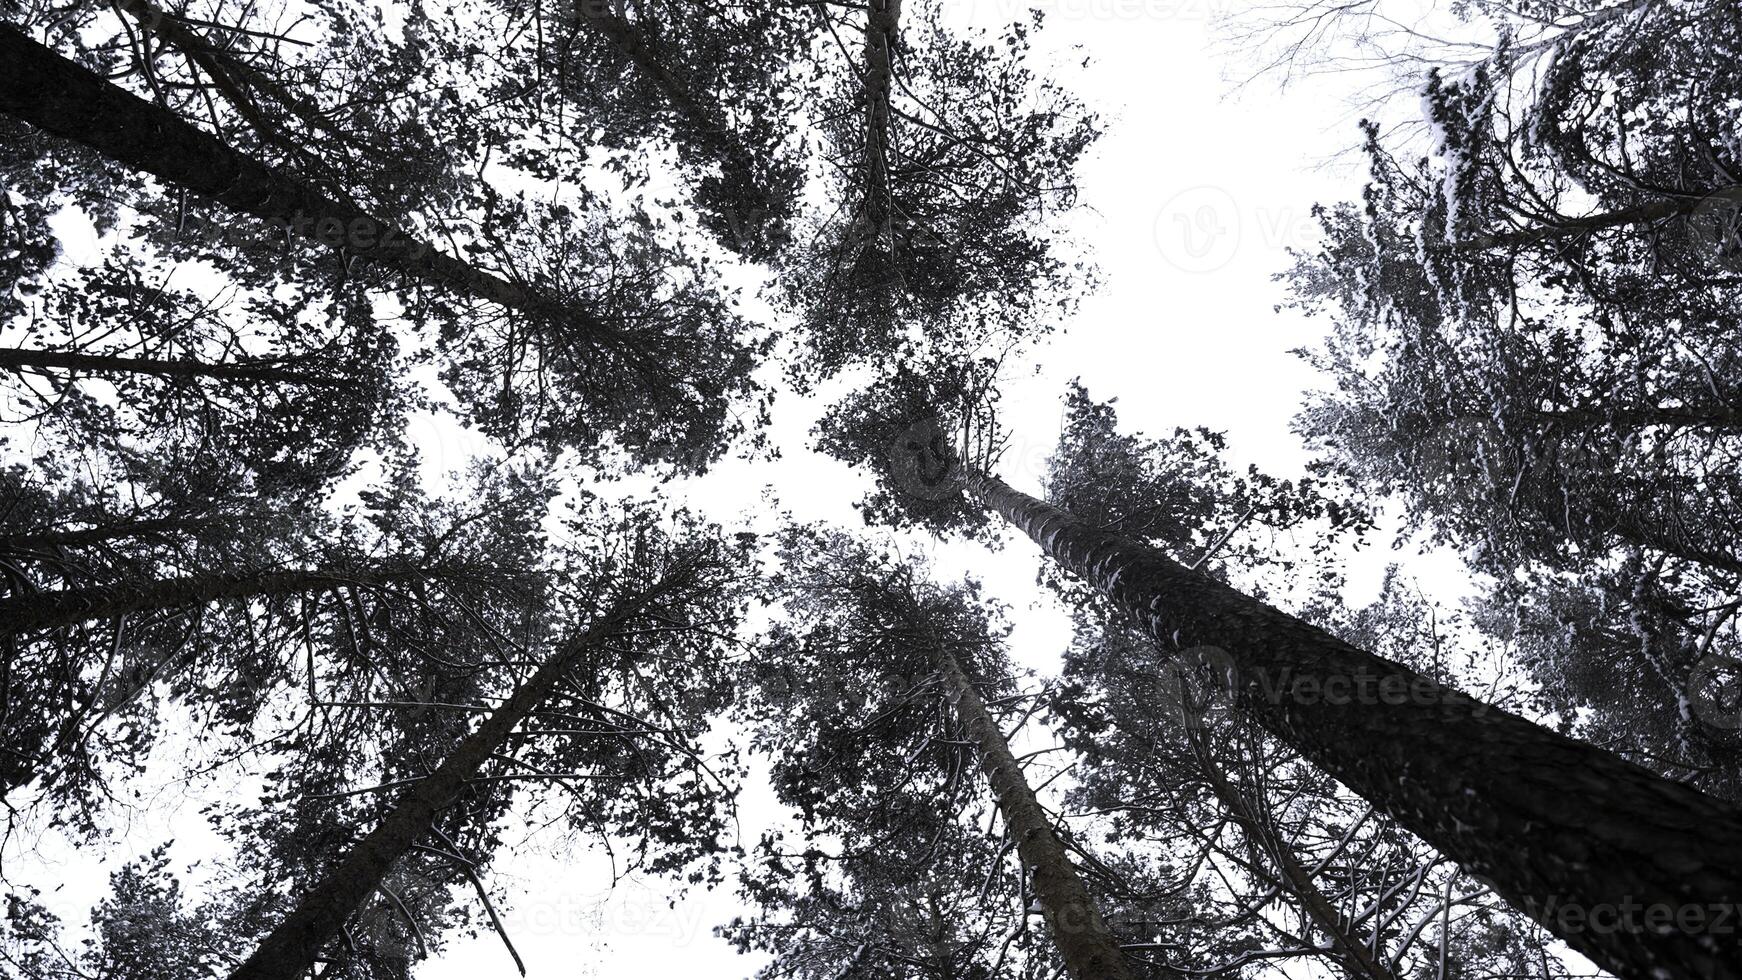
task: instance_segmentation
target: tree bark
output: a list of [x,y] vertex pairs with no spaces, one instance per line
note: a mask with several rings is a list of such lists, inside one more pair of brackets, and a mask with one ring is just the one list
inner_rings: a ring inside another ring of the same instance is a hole
[[146,611],[185,608],[233,598],[249,598],[305,594],[344,585],[380,586],[430,578],[427,570],[376,568],[351,570],[310,569],[239,574],[224,573],[21,594],[0,599],[0,636],[67,627],[86,621],[103,620]]
[[381,219],[329,197],[304,182],[234,150],[166,109],[137,97],[31,39],[11,25],[0,25],[0,109],[46,132],[84,145],[110,158],[289,233],[342,250],[345,254],[381,264],[408,276],[575,329],[598,341],[615,334],[598,320],[534,288],[513,283],[446,254]]
[[1130,967],[1025,777],[1002,732],[954,655],[943,644],[938,645],[936,662],[953,697],[956,714],[977,745],[982,767],[1023,865],[1030,871],[1035,893],[1055,942],[1072,980],[1135,980]]
[[867,103],[866,138],[866,219],[872,236],[887,238],[893,247],[893,208],[889,160],[891,143],[893,68],[893,52],[897,41],[902,0],[868,0],[865,36],[865,61],[864,86]]
[[227,381],[293,384],[317,387],[343,387],[347,382],[264,363],[210,363],[187,359],[158,359],[13,348],[0,348],[0,368],[22,371],[30,369],[79,371],[116,374],[130,373],[175,378],[208,378]]
[[650,603],[679,585],[681,571],[648,590],[618,601],[606,613],[549,657],[476,731],[465,737],[435,771],[408,789],[380,824],[352,848],[322,881],[303,895],[296,908],[263,940],[251,956],[231,973],[230,980],[296,980],[307,975],[322,950],[379,887],[396,862],[430,831],[438,814],[450,806],[519,724],[547,699],[562,677],[586,652],[596,648]]
[[[1139,623],[1163,651],[1187,650],[1215,666],[1236,708],[1495,889],[1497,893],[1607,970],[1629,980],[1742,980],[1734,933],[1736,903],[1742,899],[1742,810],[1452,690],[1181,566],[1140,542],[1102,531],[982,473],[969,473],[970,492],[1030,536],[1058,564],[1088,581]],[[1705,928],[1666,927],[1651,909],[1661,906],[1672,916],[1700,916]]]

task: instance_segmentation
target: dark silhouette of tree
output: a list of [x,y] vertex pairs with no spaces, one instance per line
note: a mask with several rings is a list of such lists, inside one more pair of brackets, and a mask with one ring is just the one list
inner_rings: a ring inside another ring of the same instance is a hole
[[[1371,174],[1362,205],[1321,210],[1324,239],[1286,274],[1299,307],[1329,320],[1330,338],[1307,356],[1327,375],[1327,389],[1310,402],[1296,423],[1329,468],[1375,498],[1395,496],[1409,524],[1461,549],[1494,583],[1483,602],[1495,627],[1531,647],[1534,676],[1582,736],[1667,775],[1734,799],[1742,757],[1733,731],[1701,719],[1701,706],[1720,702],[1737,672],[1721,650],[1734,633],[1732,611],[1742,566],[1730,529],[1738,519],[1735,308],[1736,180],[1732,78],[1711,70],[1711,58],[1734,45],[1734,19],[1727,3],[1578,5],[1553,25],[1531,27],[1526,6],[1495,3],[1470,8],[1512,35],[1460,71],[1431,72],[1423,79],[1424,111],[1435,139],[1425,155],[1396,128],[1365,127]],[[1525,77],[1537,79],[1515,99],[1501,94]]]
[[[986,882],[978,900],[984,904],[1007,854],[1014,851],[1026,876],[1021,895],[1033,895],[1064,968],[1075,978],[1131,976],[1074,859],[1033,790],[990,703],[1004,709],[1030,699],[1011,692],[1001,649],[1003,631],[970,586],[948,589],[929,583],[918,565],[831,532],[794,528],[782,543],[782,572],[773,589],[790,618],[776,627],[752,672],[759,695],[750,714],[760,745],[780,753],[774,764],[776,790],[804,816],[808,891],[753,876],[745,894],[764,905],[764,916],[726,931],[742,945],[783,951],[783,961],[824,975],[860,964],[869,969],[898,969],[901,962],[923,961],[926,975],[1003,975],[1011,941],[1021,932],[1027,901],[1001,943],[969,896],[943,897],[948,887],[931,864],[990,863],[970,873]],[[924,919],[885,937],[859,931],[902,911],[882,904],[923,902],[941,918],[945,908],[961,908],[969,923],[937,924],[941,932],[926,943]],[[995,855],[964,820],[984,799],[964,770],[977,756],[1007,843]],[[838,841],[841,882],[820,870],[822,841]],[[833,935],[840,928],[864,938],[845,943]],[[783,860],[778,851],[767,858],[770,874]],[[829,909],[838,921],[817,921]]]
[[[1572,927],[1546,911],[1552,901],[1589,908],[1637,903],[1680,906],[1730,903],[1739,889],[1733,807],[1472,698],[1400,664],[1382,659],[1169,559],[1153,548],[1096,527],[977,471],[968,475],[970,493],[1031,537],[1057,564],[1095,586],[1165,651],[1198,662],[1213,682],[1231,690],[1234,708],[1392,817],[1587,955],[1622,976],[1648,976],[1656,968],[1727,976],[1727,958],[1701,934],[1636,929],[1601,934]],[[1564,800],[1588,784],[1590,803],[1577,815],[1568,814]],[[1678,863],[1686,872],[1664,872],[1664,863]]]
[[956,37],[937,23],[936,5],[870,0],[860,8],[814,7],[825,31],[812,124],[824,136],[824,164],[833,211],[807,222],[796,237],[794,258],[783,266],[782,286],[806,325],[807,337],[798,358],[810,373],[827,377],[848,366],[911,360],[937,348],[995,357],[1009,340],[1043,334],[1068,310],[1075,289],[1091,273],[1080,263],[1070,264],[1050,233],[1050,212],[1070,206],[1076,194],[1075,165],[1098,133],[1096,121],[1069,94],[1024,65],[1037,23],[1017,22],[993,38]]
[[[79,142],[132,169],[276,230],[278,234],[335,249],[343,256],[449,292],[465,302],[436,334],[450,354],[447,379],[484,430],[504,438],[561,445],[613,439],[640,459],[690,470],[704,469],[745,426],[733,412],[755,387],[748,376],[754,352],[740,335],[744,325],[694,274],[693,264],[644,236],[628,243],[605,240],[597,225],[562,205],[535,207],[483,187],[473,200],[484,221],[477,231],[506,265],[495,272],[447,252],[293,174],[238,151],[165,108],[150,104],[7,26],[0,40],[9,52],[0,109],[56,136]],[[512,246],[501,238],[505,227],[521,233]]]
[[[373,830],[356,841],[230,975],[236,978],[297,978],[309,970],[353,915],[377,893],[393,868],[426,840],[447,841],[438,826],[445,811],[462,805],[472,783],[481,780],[541,780],[564,786],[595,780],[650,779],[649,763],[631,752],[617,753],[615,768],[584,748],[566,752],[561,742],[577,734],[535,719],[540,712],[562,711],[570,691],[583,701],[610,686],[607,677],[621,662],[703,654],[714,641],[702,632],[732,615],[736,558],[718,542],[658,541],[655,530],[643,524],[633,527],[635,566],[609,570],[617,581],[615,598],[554,646],[534,672],[529,675],[428,773],[382,784],[381,791],[404,789]],[[595,724],[624,720],[655,727],[673,719],[636,716],[623,711],[604,711]],[[662,693],[655,702],[663,713],[703,691],[678,689]],[[662,845],[688,853],[709,851],[708,840],[668,840]],[[651,807],[637,818],[643,827],[658,828],[659,810]],[[514,753],[510,743],[517,735],[524,740],[550,735]],[[701,794],[701,771],[695,771],[687,793]],[[630,734],[631,747],[640,742],[640,732]]]

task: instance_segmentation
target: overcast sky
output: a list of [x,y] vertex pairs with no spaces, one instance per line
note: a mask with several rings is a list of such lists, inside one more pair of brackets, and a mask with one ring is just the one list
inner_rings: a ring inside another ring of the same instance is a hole
[[[1058,432],[1065,384],[1078,376],[1097,399],[1116,398],[1123,423],[1154,434],[1198,424],[1227,432],[1236,465],[1255,463],[1277,475],[1295,476],[1307,457],[1288,424],[1313,376],[1289,349],[1315,343],[1322,327],[1273,308],[1283,296],[1272,277],[1287,264],[1286,248],[1312,242],[1311,205],[1357,196],[1364,164],[1345,152],[1359,140],[1349,98],[1364,79],[1344,76],[1298,81],[1285,90],[1265,79],[1237,91],[1233,81],[1250,75],[1252,51],[1234,47],[1213,16],[1233,0],[1065,0],[1052,4],[1037,47],[1053,74],[1101,115],[1107,131],[1082,174],[1083,197],[1072,233],[1091,250],[1105,280],[1040,357],[1041,372],[1011,385],[1002,416],[1016,437],[1001,469],[1013,483],[1031,490]],[[503,917],[535,980],[746,976],[757,967],[711,934],[737,910],[729,889],[667,906],[668,883],[654,879],[621,883],[613,893],[603,852],[536,837],[497,857],[493,880],[509,897]],[[688,493],[723,518],[759,509],[763,486],[777,487],[782,504],[800,518],[853,522],[858,480],[842,466],[809,453],[804,444],[815,408],[788,399],[777,413],[777,433],[785,455],[779,463],[727,464]],[[41,840],[37,882],[63,886],[47,902],[77,924],[113,869],[172,834],[188,860],[213,843],[192,808],[165,806],[141,816],[106,847],[75,850]],[[1043,672],[1053,671],[1069,631],[1059,610],[1035,603],[1035,551],[1022,541],[998,555],[961,545],[941,549],[942,567],[974,574],[1015,610],[1017,662]],[[474,980],[513,976],[512,963],[493,933],[453,940],[446,955],[420,972],[426,980]],[[1373,588],[1386,561],[1399,560],[1442,591],[1456,588],[1455,563],[1382,550],[1354,568],[1354,598]],[[418,428],[425,453],[437,468],[458,465],[473,446],[443,425]],[[1027,7],[1012,0],[957,0],[953,16],[995,29]],[[771,809],[764,790],[752,786],[743,802],[746,847]]]

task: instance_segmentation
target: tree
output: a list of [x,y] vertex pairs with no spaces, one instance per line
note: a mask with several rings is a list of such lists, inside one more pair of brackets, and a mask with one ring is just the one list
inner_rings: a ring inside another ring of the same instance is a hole
[[[1129,850],[1161,850],[1169,873],[1132,891],[1180,897],[1173,907],[1156,899],[1129,917],[1154,923],[1143,957],[1179,964],[1188,953],[1206,969],[1259,975],[1293,957],[1318,959],[1342,973],[1367,978],[1409,976],[1430,968],[1455,977],[1507,972],[1568,974],[1566,968],[1541,953],[1546,935],[1366,801],[1347,791],[1255,724],[1232,713],[1227,696],[1161,655],[1143,633],[1122,621],[1105,621],[1084,608],[1051,709],[1066,743],[1081,755],[1070,809],[1112,822],[1105,834]],[[1461,626],[1423,601],[1401,577],[1393,574],[1372,606],[1348,611],[1332,589],[1306,612],[1348,640],[1440,677],[1481,676],[1497,659],[1481,633]]]
[[228,944],[238,938],[228,897],[221,895],[195,903],[186,896],[180,878],[171,870],[168,846],[160,846],[131,861],[109,876],[110,892],[90,913],[94,935],[72,949],[62,934],[61,922],[29,896],[9,894],[5,927],[0,933],[0,958],[20,980],[73,980],[95,976],[125,976],[153,980],[182,980],[217,977],[230,952]]
[[[1734,303],[1735,162],[1730,81],[1710,74],[1711,59],[1735,44],[1728,4],[1574,6],[1551,25],[1536,25],[1528,7],[1488,2],[1468,9],[1498,26],[1499,43],[1459,71],[1433,71],[1420,79],[1433,144],[1422,157],[1400,127],[1365,126],[1371,175],[1362,206],[1323,209],[1324,242],[1286,274],[1300,308],[1330,319],[1331,336],[1310,358],[1329,380],[1297,422],[1328,466],[1373,497],[1398,496],[1409,524],[1462,549],[1495,583],[1485,602],[1497,627],[1532,645],[1535,677],[1590,739],[1714,793],[1735,796],[1739,761],[1733,733],[1703,722],[1698,707],[1720,698],[1731,672],[1713,647],[1733,629],[1729,610],[1742,570],[1728,527],[1738,519],[1736,399],[1729,383],[1738,355],[1729,321]],[[1406,53],[1380,45],[1383,56],[1402,61]]]
[[[396,225],[226,145],[167,110],[146,102],[8,27],[0,40],[9,54],[0,87],[0,109],[55,135],[83,143],[123,164],[293,236],[335,249],[343,255],[506,311],[506,322],[462,316],[439,332],[454,356],[447,378],[488,431],[560,445],[614,436],[635,456],[689,470],[705,468],[744,427],[731,412],[754,386],[748,376],[754,352],[741,338],[742,323],[703,287],[677,269],[686,263],[652,246],[652,238],[627,246],[587,240],[592,229],[564,205],[530,208],[484,187],[476,206],[487,218],[480,232],[496,252],[508,252],[509,267],[498,274],[436,249]],[[512,253],[498,235],[503,225],[535,232]],[[512,267],[518,258],[543,266],[544,283]],[[585,416],[575,410],[571,397],[590,406]]]
[[[1230,717],[1221,691],[1204,688],[1186,662],[1168,660],[1100,596],[1056,572],[1061,596],[1075,611],[1078,633],[1050,708],[1067,743],[1080,757],[1071,810],[1111,821],[1105,835],[1139,851],[1160,851],[1160,874],[1138,876],[1124,891],[1150,897],[1125,915],[1138,929],[1135,955],[1162,968],[1261,973],[1289,957],[1321,958],[1355,977],[1391,978],[1436,955],[1415,945],[1455,910],[1461,939],[1469,919],[1494,913],[1466,896],[1441,895],[1441,859],[1246,719]],[[1160,440],[1124,432],[1112,403],[1096,403],[1075,383],[1067,392],[1064,428],[1045,479],[1049,497],[1102,529],[1144,542],[1221,581],[1280,596],[1334,596],[1341,579],[1327,552],[1332,541],[1365,529],[1365,517],[1324,492],[1314,480],[1279,481],[1253,468],[1240,477],[1223,462],[1224,442],[1217,433],[1180,431]],[[1337,600],[1309,606],[1317,621],[1337,624],[1338,633],[1442,680],[1439,635],[1405,634],[1414,623],[1434,623],[1432,611],[1389,601],[1348,623]],[[1439,928],[1442,950],[1455,944],[1452,931]],[[1430,670],[1418,648],[1436,651]]]
[[796,379],[834,374],[845,368],[921,358],[945,346],[961,358],[998,355],[1005,342],[1044,333],[1069,308],[1074,291],[1069,279],[1088,275],[1083,263],[1069,264],[1049,234],[1050,211],[1069,207],[1075,198],[1075,166],[1097,134],[1096,121],[1070,95],[1025,64],[1038,19],[1011,25],[995,38],[955,38],[937,22],[939,6],[898,0],[869,0],[860,8],[815,7],[826,34],[822,58],[814,67],[820,92],[812,104],[814,126],[825,138],[823,166],[834,211],[802,227],[781,283],[789,302],[802,315],[807,333]]
[[[470,617],[525,609],[538,596],[532,542],[549,495],[547,484],[509,474],[474,482],[475,499],[462,508],[403,491],[376,497],[371,521],[336,521],[317,512],[277,509],[274,501],[225,500],[221,509],[166,507],[166,516],[56,535],[37,533],[38,545],[7,549],[14,593],[6,599],[5,674],[5,796],[51,807],[77,831],[90,831],[106,802],[106,781],[140,765],[158,737],[168,705],[204,713],[202,731],[215,742],[253,739],[286,690],[314,693],[317,652],[327,653],[352,690],[368,690],[383,665],[386,638],[418,637],[392,676],[413,692],[438,668],[425,651],[445,633],[473,634]],[[104,495],[87,506],[75,496],[50,494],[22,482],[9,510],[29,526],[47,517],[101,515]],[[298,724],[334,721],[310,704]],[[351,731],[351,747],[368,743],[367,732]]]
[[[1030,536],[1057,564],[1095,586],[1163,649],[1203,664],[1213,681],[1231,692],[1235,708],[1492,887],[1576,948],[1621,976],[1645,976],[1660,967],[1725,976],[1729,966],[1702,936],[1635,929],[1623,936],[1582,931],[1544,911],[1551,899],[1590,908],[1659,903],[1673,907],[1730,901],[1738,888],[1730,806],[1474,699],[1396,663],[1374,656],[1201,574],[1194,574],[1151,548],[1089,524],[979,471],[965,477],[973,496]],[[1582,786],[1600,795],[1579,816],[1570,818],[1561,802]],[[1599,849],[1610,861],[1587,863]],[[1665,873],[1666,862],[1687,870]]]
[[[802,161],[791,146],[796,97],[790,91],[792,64],[803,60],[814,33],[802,7],[727,7],[676,0],[628,5],[580,1],[525,9],[516,3],[503,5],[509,24],[532,18],[539,28],[524,32],[522,47],[540,93],[592,121],[594,139],[613,150],[644,151],[650,138],[669,140],[688,183],[700,224],[728,247],[754,262],[776,260],[789,243],[792,219],[802,190]],[[628,157],[621,166],[646,170],[648,163]],[[540,104],[534,111],[541,125],[550,109]],[[730,106],[721,96],[731,92]]]
[[[1007,842],[983,874],[989,888],[1006,853],[1015,851],[1065,968],[1073,978],[1131,976],[1079,870],[1027,779],[987,698],[1005,705],[1027,699],[1006,695],[1001,634],[971,587],[948,589],[927,582],[917,564],[830,532],[795,528],[782,543],[783,575],[774,588],[792,620],[777,627],[753,674],[761,694],[752,716],[760,745],[783,750],[774,767],[777,792],[804,814],[810,889],[801,896],[774,882],[760,881],[747,890],[772,917],[729,929],[741,944],[790,949],[792,922],[781,924],[774,912],[785,912],[825,934],[854,925],[806,921],[827,911],[870,918],[898,914],[883,903],[924,899],[940,915],[944,885],[929,866],[940,853],[949,861],[985,861],[985,843],[960,825],[974,794],[962,785],[963,748],[978,756]],[[962,969],[997,977],[1014,931],[999,948],[971,938],[979,928],[954,925],[948,952],[908,948],[925,930],[862,947],[835,942],[820,969],[920,958],[941,977]],[[819,839],[839,840],[845,882],[829,884],[817,870]],[[915,771],[921,759],[932,760],[923,775]]]
[[[630,648],[614,654],[634,658],[660,655],[659,650],[630,639],[647,624],[695,621],[715,621],[730,610],[695,607],[730,601],[732,557],[704,542],[692,547],[680,541],[663,547],[654,542],[634,557],[646,567],[622,569],[627,579],[648,582],[646,586],[621,593],[592,620],[561,642],[523,683],[472,732],[464,736],[439,765],[426,776],[404,780],[411,785],[370,833],[360,839],[230,976],[234,978],[297,978],[307,972],[344,924],[379,889],[391,868],[434,832],[438,815],[458,803],[469,782],[480,778],[487,763],[503,757],[513,733],[549,703],[567,678],[585,693],[597,685],[584,676],[599,669],[600,654],[614,641],[628,641]],[[515,764],[495,779],[542,778],[560,782],[612,777],[612,773],[571,773],[550,770],[531,761],[506,757]]]

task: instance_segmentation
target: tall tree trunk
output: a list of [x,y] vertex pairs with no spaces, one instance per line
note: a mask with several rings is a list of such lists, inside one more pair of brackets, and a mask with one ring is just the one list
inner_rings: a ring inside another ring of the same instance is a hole
[[892,222],[894,217],[890,176],[891,131],[892,121],[893,53],[897,41],[902,0],[867,0],[864,88],[867,102],[865,216],[873,239],[886,240],[887,247],[894,248]]
[[46,132],[86,145],[111,159],[307,239],[386,266],[411,277],[581,331],[589,339],[600,343],[617,333],[598,320],[534,288],[513,283],[439,251],[381,219],[329,197],[304,182],[234,150],[165,109],[137,97],[31,39],[11,25],[0,25],[0,109]]
[[146,611],[188,608],[226,599],[306,594],[345,585],[379,586],[411,582],[432,577],[427,570],[379,567],[360,569],[317,569],[259,572],[242,574],[222,573],[21,594],[0,599],[0,637],[29,631],[54,629]]
[[59,370],[114,374],[139,374],[175,378],[206,378],[227,381],[294,384],[318,387],[344,387],[348,382],[285,368],[269,363],[210,363],[187,359],[158,359],[13,348],[0,348],[0,368],[17,371],[34,370]]
[[[1084,578],[1139,623],[1164,651],[1191,649],[1218,667],[1240,711],[1462,866],[1599,965],[1628,980],[1742,980],[1733,932],[1725,933],[1742,898],[1742,810],[1450,689],[1401,665],[1370,654],[1201,574],[1191,572],[1144,544],[1103,531],[984,474],[970,471],[967,485],[980,501],[1029,535],[1060,566]],[[1673,915],[1701,914],[1705,929],[1668,928],[1649,911],[1660,905]]]
[[596,648],[653,601],[678,586],[684,576],[680,570],[651,589],[618,601],[600,618],[550,656],[476,731],[466,736],[433,773],[412,785],[378,826],[354,846],[321,882],[303,895],[296,908],[262,941],[253,954],[230,975],[230,980],[296,980],[307,975],[321,951],[379,887],[397,861],[430,832],[437,815],[453,803],[492,754],[498,752],[514,729],[548,698],[565,673],[587,652]]
[[954,700],[956,714],[977,745],[982,766],[1022,862],[1031,874],[1034,889],[1055,943],[1073,980],[1135,980],[1131,969],[1027,781],[1002,732],[955,656],[942,643],[937,646],[937,665]]

